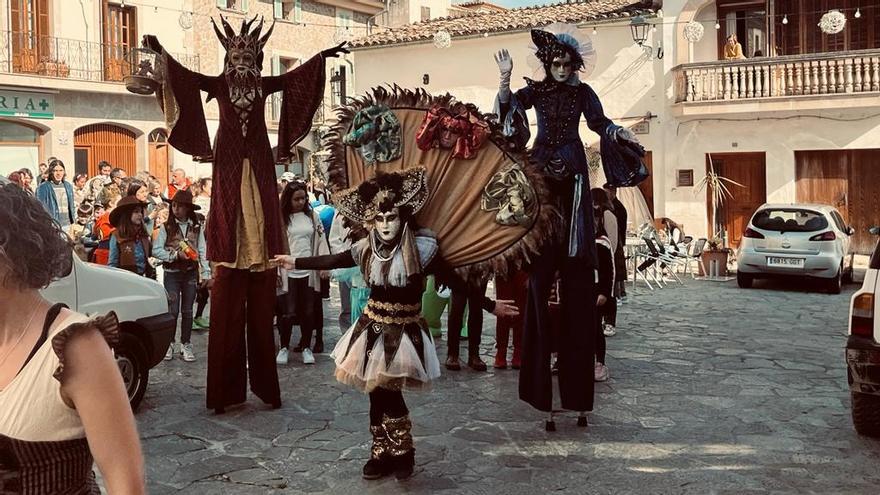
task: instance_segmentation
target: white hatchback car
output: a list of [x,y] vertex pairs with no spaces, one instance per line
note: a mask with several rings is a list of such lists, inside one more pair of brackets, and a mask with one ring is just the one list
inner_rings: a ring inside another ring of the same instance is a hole
[[846,225],[838,211],[831,206],[814,204],[764,204],[756,210],[743,235],[737,257],[737,278],[739,287],[750,288],[754,279],[777,276],[796,276],[817,278],[825,281],[827,289],[832,293],[840,293],[845,276],[851,275],[852,265],[849,253],[853,228]]

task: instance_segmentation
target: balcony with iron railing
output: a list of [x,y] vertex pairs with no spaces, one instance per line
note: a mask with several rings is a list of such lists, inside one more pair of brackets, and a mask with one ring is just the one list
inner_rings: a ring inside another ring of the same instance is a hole
[[675,113],[680,116],[769,111],[799,111],[831,108],[877,106],[880,93],[880,49],[866,50],[706,62],[683,64],[673,68],[675,87]]
[[[265,117],[270,127],[277,127],[281,112],[282,93],[278,92],[267,97],[265,104]],[[326,98],[318,107],[312,119],[312,128],[319,127],[325,123],[325,111],[329,112],[329,102]]]
[[[81,81],[104,82],[121,82],[124,76],[130,72],[130,66],[123,46],[48,36],[37,36],[32,33],[4,31],[0,40],[0,73],[7,73]],[[199,55],[183,54],[172,54],[182,65],[195,71],[199,70]]]

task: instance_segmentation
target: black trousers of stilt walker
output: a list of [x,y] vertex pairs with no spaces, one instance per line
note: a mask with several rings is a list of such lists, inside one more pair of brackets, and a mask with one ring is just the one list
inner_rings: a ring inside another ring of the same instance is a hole
[[[540,411],[553,411],[553,386],[551,368],[551,353],[553,349],[553,333],[548,304],[551,287],[554,283],[557,272],[561,275],[559,328],[555,344],[558,355],[558,378],[562,408],[575,411],[589,411],[593,409],[594,395],[594,368],[596,317],[596,287],[593,261],[588,257],[568,257],[568,228],[571,217],[572,180],[550,181],[551,192],[560,202],[559,206],[564,220],[563,233],[544,245],[539,255],[528,268],[530,277],[522,344],[523,350],[519,384],[519,398]],[[592,205],[587,204],[588,221],[586,226],[589,230],[588,242],[593,243]]]

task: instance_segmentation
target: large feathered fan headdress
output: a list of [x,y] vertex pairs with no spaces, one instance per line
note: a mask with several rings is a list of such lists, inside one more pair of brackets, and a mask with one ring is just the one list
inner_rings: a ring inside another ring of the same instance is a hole
[[528,64],[533,69],[534,79],[541,80],[546,77],[545,65],[551,63],[556,58],[561,57],[568,53],[572,54],[572,59],[576,66],[580,66],[581,75],[586,79],[595,69],[597,56],[589,36],[574,25],[562,23],[555,23],[540,29],[532,29],[531,34],[532,42],[529,46],[533,52],[528,58]]

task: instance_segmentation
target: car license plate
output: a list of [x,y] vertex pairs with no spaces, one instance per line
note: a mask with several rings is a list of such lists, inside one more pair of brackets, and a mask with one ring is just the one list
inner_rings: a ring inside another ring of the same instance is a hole
[[794,258],[772,257],[767,257],[767,266],[787,267],[798,268],[803,268],[805,259],[801,258]]

